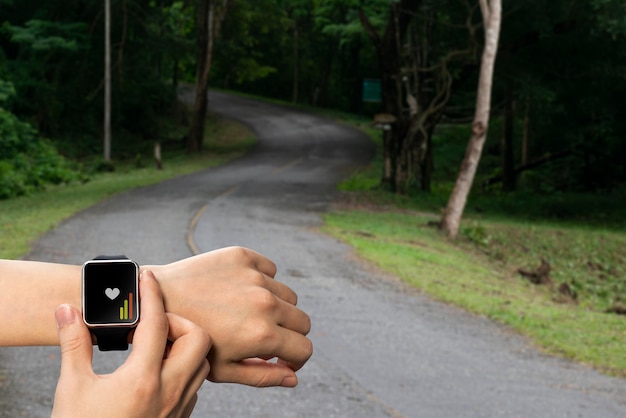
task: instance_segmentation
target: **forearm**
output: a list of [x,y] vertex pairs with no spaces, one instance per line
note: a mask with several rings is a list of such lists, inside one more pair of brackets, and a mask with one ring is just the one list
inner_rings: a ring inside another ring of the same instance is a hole
[[[58,345],[58,338],[54,313],[57,306],[66,303],[81,309],[81,266],[73,265],[16,260],[0,260],[0,316],[4,319],[0,334],[0,346],[27,346]],[[160,266],[151,266],[152,271],[158,271]],[[146,267],[141,267],[142,272]]]
[[14,260],[0,260],[0,316],[4,319],[0,334],[0,346],[53,345],[59,344],[54,315],[56,307],[63,303],[68,303],[77,307],[81,307],[81,288],[80,280],[81,266]]

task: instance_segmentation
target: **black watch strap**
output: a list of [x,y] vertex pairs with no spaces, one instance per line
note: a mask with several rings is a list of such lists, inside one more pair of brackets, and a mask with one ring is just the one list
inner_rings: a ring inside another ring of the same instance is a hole
[[94,260],[126,260],[130,259],[126,256],[124,255],[116,255],[110,256],[104,255],[100,255],[96,257],[94,257]]
[[128,337],[131,330],[130,328],[92,328],[91,331],[96,337],[96,341],[100,351],[108,351],[121,350],[123,351],[128,349]]
[[[97,344],[100,351],[123,351],[128,350],[128,337],[132,329],[130,328],[119,328],[91,328],[92,335],[95,335]],[[125,260],[129,259],[126,255],[116,255],[112,256],[100,255],[94,258],[94,260]]]

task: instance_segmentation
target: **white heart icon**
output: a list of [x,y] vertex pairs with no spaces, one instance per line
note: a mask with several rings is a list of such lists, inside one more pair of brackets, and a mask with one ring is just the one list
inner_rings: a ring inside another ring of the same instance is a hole
[[117,288],[108,288],[105,290],[105,294],[109,299],[113,300],[116,299],[119,295],[120,294],[120,290]]

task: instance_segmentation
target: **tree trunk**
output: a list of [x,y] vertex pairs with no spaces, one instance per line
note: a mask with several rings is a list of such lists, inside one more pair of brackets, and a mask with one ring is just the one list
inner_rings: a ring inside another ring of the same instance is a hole
[[472,127],[472,133],[462,165],[455,185],[443,214],[441,226],[449,238],[454,239],[458,236],[460,222],[475,175],[488,129],[493,73],[498,44],[501,19],[501,0],[479,0],[484,24],[485,44],[482,56],[475,115]]
[[[384,113],[394,116],[396,120],[385,133],[384,150],[385,158],[389,158],[390,163],[383,170],[381,183],[385,183],[390,180],[390,185],[393,191],[402,193],[407,185],[408,172],[407,167],[410,163],[406,153],[410,151],[406,136],[408,131],[409,121],[403,111],[402,98],[401,61],[400,56],[402,49],[402,40],[414,15],[406,11],[415,11],[419,6],[422,0],[402,0],[398,2],[392,2],[390,15],[384,33],[380,35],[362,10],[358,11],[360,19],[365,30],[374,44],[376,49],[381,78],[382,106]],[[385,171],[390,166],[392,173],[390,177]]]
[[522,152],[521,164],[523,165],[527,163],[529,159],[530,134],[530,99],[528,95],[526,98],[525,105],[523,129]]
[[208,94],[209,76],[211,68],[213,48],[220,29],[221,23],[225,16],[228,4],[228,0],[222,0],[221,8],[217,8],[217,0],[202,0],[198,7],[198,62],[196,74],[196,79],[195,98],[189,136],[187,147],[189,152],[198,152],[202,150],[204,135],[206,115],[208,108]]
[[363,107],[362,105],[363,81],[361,76],[360,65],[361,41],[359,37],[351,44],[349,52],[350,60],[348,64],[348,78],[350,81],[350,93],[349,97],[350,103],[350,112],[355,113],[361,113]]
[[505,96],[504,121],[504,130],[502,138],[501,150],[502,158],[502,190],[505,192],[515,191],[516,187],[516,178],[513,143],[514,120],[513,97],[510,86],[507,86]]
[[430,26],[426,23],[420,36],[411,27],[412,20],[422,12],[427,12],[428,6],[419,0],[402,0],[390,3],[391,9],[384,34],[380,35],[362,11],[358,14],[363,26],[376,48],[381,77],[383,113],[392,115],[397,119],[390,130],[385,136],[383,155],[390,157],[392,174],[388,175],[387,169],[389,165],[385,166],[381,182],[385,184],[389,179],[392,191],[403,194],[413,187],[426,192],[430,191],[433,164],[432,141],[432,133],[441,116],[450,97],[453,77],[452,72],[448,70],[448,64],[459,57],[472,55],[470,49],[452,51],[434,63],[430,62],[426,52],[434,46],[430,44]]
[[294,15],[293,40],[293,74],[292,97],[292,103],[297,103],[298,99],[299,69],[299,43],[297,21],[297,19]]
[[104,135],[103,154],[105,161],[111,161],[111,52],[110,29],[110,0],[105,0],[105,60],[104,77],[105,81],[104,106]]

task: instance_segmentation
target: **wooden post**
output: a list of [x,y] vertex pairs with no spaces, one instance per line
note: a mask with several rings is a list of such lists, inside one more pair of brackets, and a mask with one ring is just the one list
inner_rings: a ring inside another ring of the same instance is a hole
[[154,145],[154,156],[157,170],[162,170],[162,164],[161,149],[161,145],[159,141],[156,141]]

